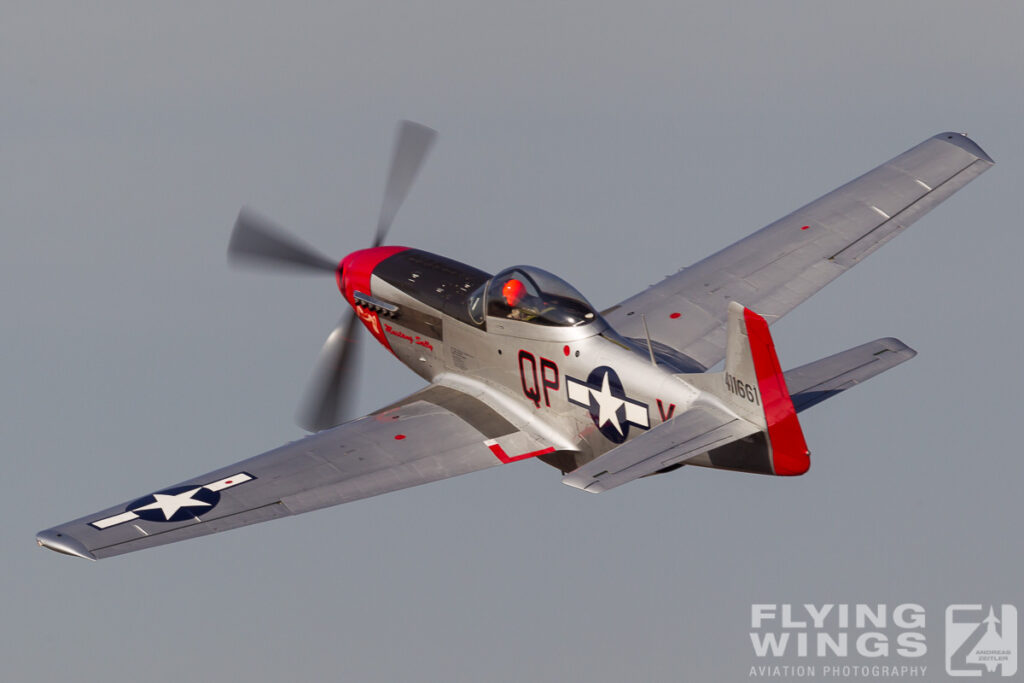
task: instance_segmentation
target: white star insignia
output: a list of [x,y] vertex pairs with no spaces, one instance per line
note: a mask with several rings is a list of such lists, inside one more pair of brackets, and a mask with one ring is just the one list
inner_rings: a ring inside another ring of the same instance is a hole
[[[610,383],[611,369],[605,369],[600,389],[572,377],[565,377],[569,401],[573,403],[589,409],[592,402],[596,402],[598,413],[595,419],[598,427],[603,428],[610,423],[620,436],[625,436],[624,423],[636,425],[645,429],[649,428],[647,405],[613,393]],[[623,418],[620,418],[620,412],[624,407]]]
[[603,380],[601,390],[597,391],[592,388],[589,389],[589,394],[597,401],[599,409],[598,427],[602,427],[610,422],[619,434],[624,434],[618,418],[618,411],[625,402],[621,399],[613,395],[610,389],[609,376],[606,371]]
[[153,495],[155,502],[133,509],[140,510],[160,509],[168,520],[182,508],[199,507],[209,507],[211,503],[193,499],[192,496],[198,492],[202,487],[198,487],[178,494],[173,495],[157,493]]
[[240,472],[230,476],[177,494],[159,493],[151,494],[155,502],[134,508],[128,508],[124,512],[90,522],[91,527],[102,530],[139,519],[138,510],[160,510],[164,516],[164,520],[155,519],[148,517],[147,521],[170,521],[181,508],[204,507],[211,509],[219,502],[219,496],[212,496],[213,502],[198,500],[193,497],[202,489],[215,493],[255,479],[255,477],[245,472]]

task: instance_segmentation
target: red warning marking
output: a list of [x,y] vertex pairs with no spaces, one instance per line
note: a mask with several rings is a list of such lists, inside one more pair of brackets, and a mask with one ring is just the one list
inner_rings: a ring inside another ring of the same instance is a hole
[[806,226],[801,227],[801,230],[808,230],[810,226],[808,225],[804,225]]
[[669,317],[673,319],[677,319],[681,317],[681,313],[677,312],[673,312]]
[[772,449],[772,455],[775,474],[781,476],[801,475],[808,471],[810,464],[809,451],[781,369],[767,323],[764,318],[749,309],[744,309],[744,316],[752,358],[765,413],[768,436]]
[[231,480],[226,480],[224,483],[224,485],[229,485],[233,484],[233,481]]
[[508,456],[502,447],[496,442],[484,442],[492,452],[503,464],[507,464],[513,462],[554,452],[556,449],[552,447],[515,456]]
[[569,356],[570,354],[570,349],[569,345],[565,345],[563,348],[563,352],[565,356]]
[[403,434],[398,434],[394,436],[395,440],[402,440],[406,438],[407,437]]

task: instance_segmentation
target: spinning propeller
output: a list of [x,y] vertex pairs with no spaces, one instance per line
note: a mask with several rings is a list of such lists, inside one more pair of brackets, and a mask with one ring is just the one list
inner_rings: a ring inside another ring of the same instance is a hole
[[[350,308],[343,315],[321,349],[309,384],[297,415],[297,424],[310,431],[322,430],[342,423],[352,396],[355,378],[351,369],[357,367],[356,358],[360,344],[354,337],[355,311]],[[236,221],[228,247],[228,260],[235,265],[263,267],[282,270],[332,273],[340,279],[342,266],[272,222],[247,208],[243,208]],[[392,160],[372,246],[377,247],[383,243],[399,208],[405,199],[418,172],[436,137],[436,131],[414,122],[401,121],[398,128]]]

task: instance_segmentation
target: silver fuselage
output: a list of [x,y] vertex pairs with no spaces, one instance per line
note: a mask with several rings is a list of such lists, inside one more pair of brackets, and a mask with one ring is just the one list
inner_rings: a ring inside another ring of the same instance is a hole
[[[688,409],[702,393],[679,376],[680,369],[660,359],[653,363],[648,349],[618,335],[600,316],[586,323],[570,327],[552,327],[503,318],[487,317],[484,326],[469,324],[436,309],[374,274],[370,279],[371,296],[399,307],[400,314],[392,318],[356,308],[372,333],[377,325],[394,356],[427,381],[461,390],[488,404],[520,429],[529,432],[563,452],[561,469],[575,468]],[[434,318],[429,334],[422,325],[402,322],[409,319]]]

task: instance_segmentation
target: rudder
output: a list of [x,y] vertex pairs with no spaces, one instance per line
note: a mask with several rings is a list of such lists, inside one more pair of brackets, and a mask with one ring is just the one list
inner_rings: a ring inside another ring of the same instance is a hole
[[[765,436],[764,442],[768,450],[771,473],[781,476],[803,475],[810,467],[809,452],[785,380],[766,321],[760,315],[736,302],[731,302],[728,310],[725,367],[724,372],[682,376],[686,381],[716,396],[738,415],[761,428]],[[711,452],[711,466],[716,466]],[[750,447],[758,448],[753,442]]]

